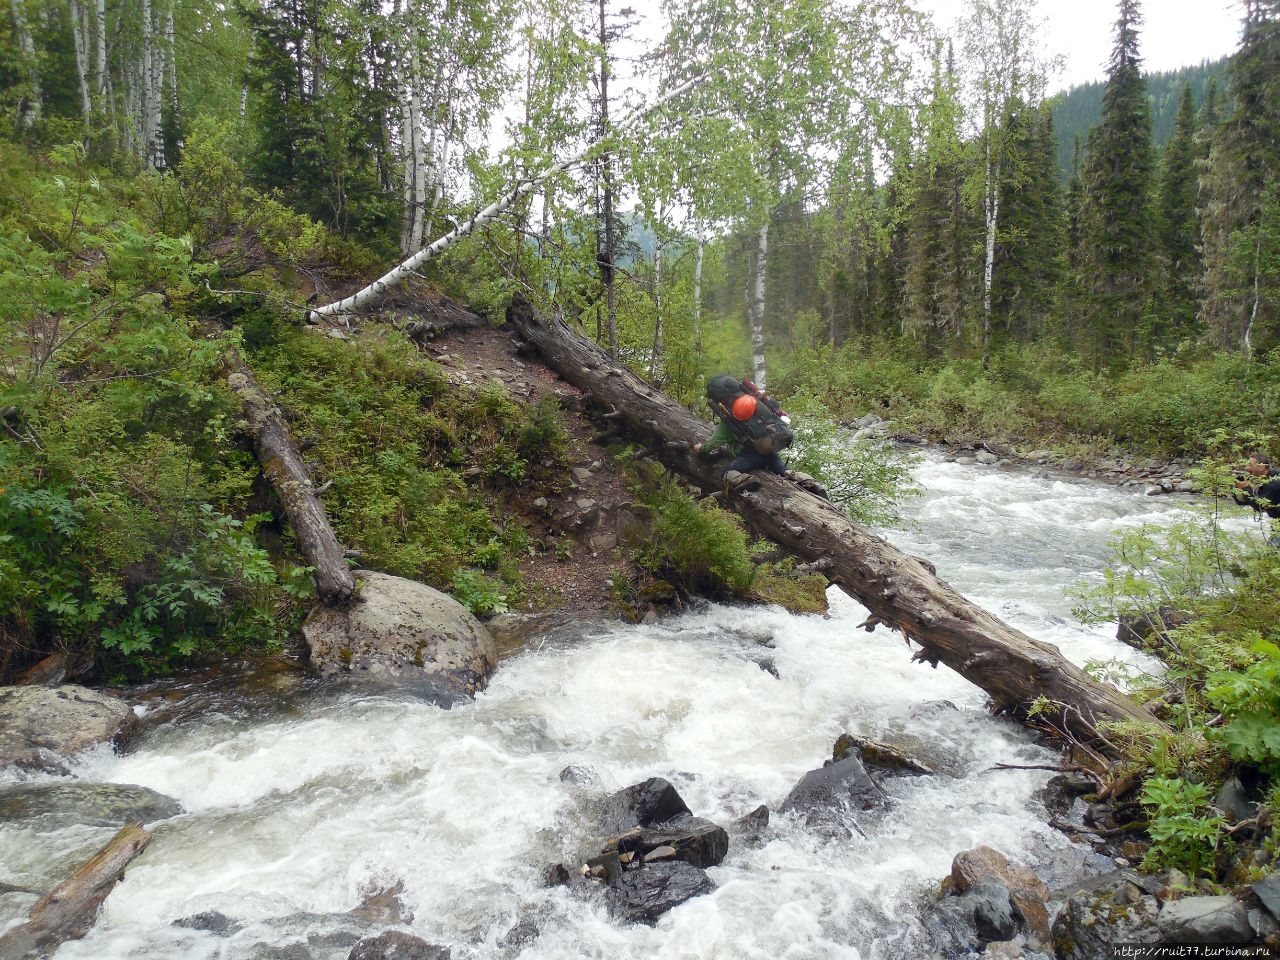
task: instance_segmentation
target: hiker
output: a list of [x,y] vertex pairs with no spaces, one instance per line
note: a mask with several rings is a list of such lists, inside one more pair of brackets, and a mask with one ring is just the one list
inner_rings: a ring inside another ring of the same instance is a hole
[[[1254,453],[1237,477],[1236,489],[1232,491],[1233,500],[1239,505],[1251,507],[1260,519],[1263,514],[1274,520],[1280,518],[1280,478],[1272,468],[1268,456]],[[1272,532],[1269,543],[1274,547],[1280,547],[1280,534]]]
[[692,450],[695,455],[712,454],[726,446],[734,454],[722,476],[729,490],[742,491],[758,487],[760,482],[749,477],[752,471],[765,470],[793,480],[809,491],[826,498],[826,491],[814,478],[788,469],[780,454],[794,439],[786,414],[778,404],[749,380],[740,380],[726,374],[712,377],[707,381],[706,393],[708,401],[719,422],[711,437],[704,443],[695,444]]

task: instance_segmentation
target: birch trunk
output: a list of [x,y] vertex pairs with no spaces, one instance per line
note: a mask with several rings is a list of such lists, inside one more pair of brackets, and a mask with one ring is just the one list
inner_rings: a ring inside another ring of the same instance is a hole
[[[655,308],[655,327],[648,374],[651,382],[657,382],[657,374],[664,349],[663,338],[663,299],[662,294],[663,272],[663,245],[660,241],[656,244],[655,259],[655,286],[654,290]],[[660,223],[664,214],[661,207],[657,216]]]
[[86,34],[86,19],[85,12],[77,0],[69,0],[69,10],[75,62],[82,114],[82,122],[87,126],[90,121],[92,108],[90,90],[88,42]]
[[[600,146],[602,141],[597,138],[566,159],[551,165],[534,177],[518,183],[514,188],[465,222],[416,253],[370,284],[348,297],[309,312],[309,319],[317,321],[357,309],[375,300],[431,259],[445,251],[504,211],[537,188],[542,182],[578,163]],[[665,94],[649,106],[635,110],[626,116],[614,129],[621,130],[651,114],[702,82],[703,77],[696,77]]]
[[42,95],[38,65],[35,53],[34,41],[22,11],[21,0],[11,0],[11,8],[18,47],[27,72],[27,78],[30,91],[20,107],[20,120],[25,125],[30,126],[39,121],[42,110]]
[[987,369],[989,364],[990,338],[995,245],[1000,201],[999,184],[1000,168],[993,160],[989,133],[985,156],[985,174],[984,207],[985,229],[983,319],[982,334],[982,369]]
[[1252,358],[1252,334],[1260,304],[1260,278],[1261,268],[1260,264],[1262,240],[1262,227],[1259,223],[1257,239],[1255,245],[1255,259],[1253,283],[1253,294],[1252,303],[1244,334],[1245,358]]
[[[166,61],[167,69],[167,81],[169,88],[169,106],[171,117],[172,130],[181,130],[181,119],[176,58],[175,28],[174,23],[173,0],[169,0],[169,8],[166,15],[165,32]],[[172,158],[166,157],[166,164]]]
[[695,357],[701,359],[702,349],[701,305],[705,242],[700,228],[696,231],[697,239],[695,261],[693,295],[693,318]]
[[95,0],[95,62],[94,66],[95,92],[98,109],[105,112],[105,101],[108,89],[107,50],[107,22],[105,0]]
[[403,223],[401,251],[406,257],[422,247],[423,233],[423,203],[425,196],[425,159],[422,140],[421,81],[420,56],[418,39],[416,33],[410,36],[409,74],[406,84],[405,125],[405,186],[404,193],[405,207]]
[[752,334],[754,381],[763,392],[766,388],[766,365],[764,347],[764,321],[766,301],[766,281],[768,258],[768,241],[769,223],[767,217],[764,223],[759,229],[757,235],[754,281],[752,289],[750,316]]

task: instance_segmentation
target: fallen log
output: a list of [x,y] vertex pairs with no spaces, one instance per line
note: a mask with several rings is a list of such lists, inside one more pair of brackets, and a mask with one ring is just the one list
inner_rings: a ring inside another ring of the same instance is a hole
[[[913,659],[936,665],[941,662],[987,692],[997,710],[1049,723],[1059,735],[1108,747],[1098,730],[1100,723],[1130,721],[1156,725],[1160,722],[1111,686],[1095,681],[1060,654],[1056,646],[1029,637],[963,597],[922,563],[850,519],[830,503],[775,475],[758,471],[759,488],[729,495],[726,501],[756,530],[795,556],[811,564],[870,610],[870,622],[886,624],[920,647]],[[513,326],[563,378],[588,393],[603,410],[614,411],[633,437],[646,445],[655,459],[706,490],[721,486],[721,465],[691,453],[693,445],[708,439],[708,424],[615,362],[596,344],[574,333],[561,319],[539,320],[529,305],[518,299],[507,312]]]
[[99,907],[123,875],[126,866],[144,850],[152,836],[140,823],[123,827],[98,853],[80,867],[65,881],[37,902],[30,910],[28,921],[0,935],[0,960],[34,960],[52,955],[63,942],[83,938],[92,927]]
[[307,563],[312,568],[318,596],[328,605],[342,605],[351,598],[356,585],[342,546],[337,540],[296,444],[279,409],[236,353],[230,352],[227,362],[227,384],[241,399],[245,430],[252,441],[256,458],[280,499]]

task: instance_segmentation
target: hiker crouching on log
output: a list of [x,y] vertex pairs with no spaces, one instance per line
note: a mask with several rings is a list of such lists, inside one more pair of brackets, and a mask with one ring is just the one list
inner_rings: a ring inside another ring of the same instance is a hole
[[697,455],[714,453],[723,447],[728,447],[734,456],[722,474],[728,490],[738,492],[759,487],[759,481],[751,479],[750,472],[762,469],[793,480],[809,491],[826,498],[826,491],[814,478],[788,469],[780,454],[794,439],[786,414],[778,404],[749,380],[742,380],[723,374],[708,379],[706,389],[707,401],[719,420],[716,430],[705,443],[695,444],[692,450]]

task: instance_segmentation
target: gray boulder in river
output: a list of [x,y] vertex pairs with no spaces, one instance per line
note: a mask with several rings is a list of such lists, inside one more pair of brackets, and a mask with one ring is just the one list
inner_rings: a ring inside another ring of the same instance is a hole
[[372,680],[446,702],[468,699],[484,687],[496,666],[496,644],[486,628],[466,608],[446,594],[414,581],[370,571],[357,571],[357,599],[346,609],[318,606],[302,626],[313,669],[323,677],[348,677]]
[[0,688],[0,768],[15,765],[23,768],[66,773],[68,758],[79,751],[105,742],[122,743],[136,727],[137,719],[131,707],[119,698],[75,685],[55,687],[27,686]]

